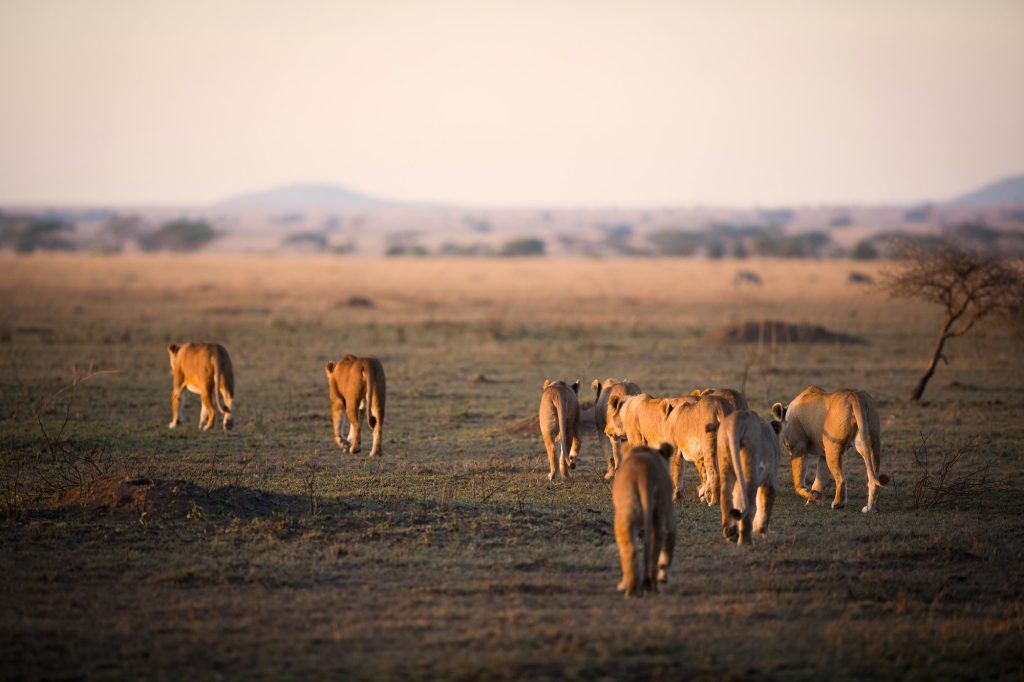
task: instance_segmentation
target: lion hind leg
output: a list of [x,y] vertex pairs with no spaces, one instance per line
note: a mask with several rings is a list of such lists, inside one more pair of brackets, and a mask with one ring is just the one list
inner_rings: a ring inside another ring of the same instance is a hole
[[232,430],[234,424],[233,397],[222,379],[221,385],[219,389],[219,394],[221,398],[221,403],[223,407],[223,428],[226,432]]
[[211,430],[214,425],[216,416],[212,390],[206,390],[201,393],[202,407],[200,419],[200,428],[203,430]]
[[542,435],[549,463],[549,480],[553,480],[557,472],[556,459],[554,444],[549,430],[543,428]]
[[855,442],[855,446],[865,463],[867,483],[867,505],[861,509],[863,513],[874,513],[878,512],[877,500],[878,490],[881,483],[875,472],[872,459],[873,453],[868,447],[859,434]]
[[382,421],[378,417],[373,425],[373,440],[370,453],[370,457],[383,455],[382,448]]
[[183,421],[184,415],[184,386],[172,389],[171,395],[172,405],[172,419],[168,426],[172,429],[175,428]]
[[[752,527],[755,515],[749,503],[747,505],[742,514],[739,524],[739,533],[737,541],[738,544],[751,544],[752,538]],[[745,499],[749,501],[754,500],[756,493],[755,488],[753,484],[748,483],[745,493]],[[742,499],[744,495],[743,489],[740,485],[736,485],[736,496],[734,496],[734,501],[737,496]]]
[[658,579],[661,550],[664,540],[663,536],[655,519],[653,519],[649,526],[651,531],[645,547],[645,589],[656,593],[661,591]]
[[558,457],[560,477],[564,480],[572,477],[570,466],[570,455],[567,451],[566,442],[566,437],[564,433],[559,435],[559,453]]
[[670,461],[670,474],[673,486],[673,500],[678,500],[680,497],[680,480],[682,472],[682,464],[683,458],[681,452],[677,451]]
[[623,591],[626,597],[638,595],[638,578],[642,570],[640,553],[637,549],[639,539],[638,534],[639,529],[634,517],[634,510],[617,510],[615,517],[615,535],[620,557],[622,578],[617,587],[618,590]]
[[341,435],[342,425],[342,417],[344,413],[344,409],[341,402],[332,402],[332,422],[335,441],[341,450],[346,450],[350,445],[349,441]]
[[354,455],[360,451],[361,439],[361,426],[358,408],[354,408],[350,405],[346,411],[349,424],[348,442],[350,443],[349,452]]
[[670,514],[663,514],[661,519],[663,542],[658,561],[658,573],[657,578],[659,582],[667,583],[667,572],[672,562],[675,544],[675,533]]
[[836,491],[834,499],[831,505],[833,509],[841,509],[846,506],[847,498],[847,490],[845,478],[842,468],[842,458],[845,448],[830,443],[826,450],[826,462],[836,485]]
[[571,441],[571,445],[569,457],[569,465],[570,469],[574,469],[576,460],[579,456],[580,446],[580,439],[578,434],[573,434]]
[[608,467],[605,477],[607,479],[612,479],[619,465],[620,458],[619,453],[618,441],[615,437],[605,435],[610,445],[611,454],[607,457]]
[[766,532],[770,518],[775,496],[775,491],[774,487],[766,485],[758,488],[756,505],[757,509],[753,525],[753,531],[755,534],[762,535]]
[[825,486],[830,478],[829,470],[827,465],[826,458],[823,456],[818,458],[811,490],[818,493],[819,497],[823,494]]

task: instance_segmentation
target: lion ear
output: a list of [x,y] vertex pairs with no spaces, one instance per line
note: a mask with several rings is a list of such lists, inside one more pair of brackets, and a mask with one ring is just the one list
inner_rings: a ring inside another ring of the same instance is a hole
[[674,448],[672,444],[668,442],[662,442],[658,450],[665,459],[669,459],[674,453]]
[[620,397],[616,395],[610,398],[608,403],[610,407],[611,407],[613,411],[618,411],[622,401]]
[[175,355],[180,347],[179,345],[175,344],[170,344],[167,349],[170,355]]
[[328,362],[325,366],[325,370],[328,375],[332,374],[336,366],[336,363],[332,362]]
[[545,379],[543,384],[543,388],[545,389],[552,385],[553,382],[549,380]]
[[780,422],[784,421],[787,409],[781,403],[777,402],[772,405],[771,412],[772,416],[775,420]]
[[601,387],[599,380],[595,379],[594,379],[591,384],[592,390],[596,391],[594,392],[599,392]]
[[667,418],[673,409],[672,403],[666,400],[663,400],[660,407],[663,417]]
[[689,395],[694,396],[700,396],[703,394],[702,393],[700,389],[693,389],[689,394]]
[[773,419],[770,423],[771,426],[776,435],[777,435],[781,432],[782,424],[780,421]]
[[578,395],[580,386],[581,383],[579,379],[577,379],[572,386],[572,390]]

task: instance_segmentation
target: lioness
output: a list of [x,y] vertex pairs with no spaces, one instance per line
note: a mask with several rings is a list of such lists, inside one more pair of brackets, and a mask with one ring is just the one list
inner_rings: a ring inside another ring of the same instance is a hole
[[[359,410],[364,407],[368,424],[373,430],[373,441],[369,457],[382,455],[382,430],[385,413],[386,385],[383,367],[379,360],[373,357],[357,357],[349,353],[339,362],[327,362],[325,369],[329,384],[329,394],[332,405],[332,420],[335,441],[341,449],[347,449],[353,454],[360,451],[361,422]],[[343,412],[347,417],[350,424],[348,438],[341,436],[341,422]]]
[[[797,493],[810,503],[819,500],[826,480],[825,463],[836,482],[836,492],[831,508],[838,509],[845,507],[847,496],[846,483],[842,468],[842,455],[852,443],[865,462],[867,476],[868,500],[862,512],[877,512],[877,494],[879,486],[884,486],[890,481],[889,476],[880,473],[880,421],[875,401],[867,392],[858,390],[842,390],[830,393],[812,385],[804,390],[785,408],[780,402],[772,405],[772,416],[780,425],[780,441],[790,456],[794,487]],[[805,487],[804,474],[808,454],[819,457],[814,484],[810,492]]]
[[624,397],[614,396],[609,398],[606,413],[605,433],[611,439],[625,439],[627,444],[632,447],[643,445],[655,446],[666,440],[664,436],[665,414],[662,408],[663,400],[643,393]]
[[[717,446],[723,533],[727,539],[735,536],[738,544],[750,544],[752,532],[762,534],[768,525],[775,496],[776,475],[779,464],[778,436],[774,428],[756,413],[748,410],[740,410],[724,417],[718,429]],[[756,516],[751,513],[756,490]]]
[[644,446],[635,447],[626,451],[614,480],[612,494],[615,511],[614,520],[615,537],[620,556],[622,579],[617,586],[627,597],[639,595],[644,591],[660,591],[659,582],[667,582],[667,571],[672,561],[676,531],[676,522],[672,499],[672,483],[669,476],[668,459],[674,449],[667,443],[663,443],[658,451]]
[[636,395],[642,392],[637,385],[626,380],[619,381],[609,378],[602,383],[595,379],[592,383],[592,387],[595,392],[594,417],[596,432],[598,440],[602,445],[602,451],[608,452],[603,443],[606,437],[611,449],[610,454],[607,458],[608,466],[605,478],[612,478],[620,462],[619,439],[606,434],[605,430],[607,422],[607,407],[609,399],[613,396],[624,398],[630,395]]
[[748,410],[749,408],[746,398],[737,390],[729,388],[707,388],[703,389],[694,389],[690,395],[695,396],[711,395],[723,398],[731,404],[733,411],[742,410]]
[[553,480],[556,473],[556,458],[554,444],[557,437],[560,445],[560,449],[557,460],[561,479],[571,478],[580,447],[579,432],[580,410],[578,398],[579,380],[570,386],[560,380],[553,381],[545,380],[539,408],[539,420],[541,433],[547,453],[550,467],[549,480]]
[[671,461],[671,473],[674,486],[673,499],[680,498],[679,485],[683,459],[694,464],[699,478],[698,497],[710,506],[718,502],[718,480],[716,456],[716,432],[722,419],[733,410],[725,399],[711,395],[698,397],[692,396],[693,400],[663,401],[662,408],[665,417],[664,432],[667,441],[671,443],[678,453]]
[[182,393],[185,389],[200,395],[202,403],[199,425],[203,430],[213,429],[215,418],[214,406],[224,416],[222,428],[226,431],[232,430],[234,421],[231,409],[233,401],[234,383],[232,364],[226,349],[221,344],[189,342],[181,345],[169,344],[168,351],[173,385],[171,395],[172,419],[168,427],[174,429],[183,418],[184,400]]

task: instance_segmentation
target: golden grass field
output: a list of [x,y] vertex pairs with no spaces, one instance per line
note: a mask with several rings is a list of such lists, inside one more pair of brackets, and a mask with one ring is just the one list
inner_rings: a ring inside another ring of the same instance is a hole
[[[0,255],[0,677],[8,678],[673,679],[852,679],[1019,678],[1024,671],[1024,506],[1019,489],[1024,467],[1024,344],[1018,332],[991,324],[952,344],[921,405],[906,402],[939,325],[938,310],[845,281],[853,268],[876,276],[881,266],[839,261],[376,259],[341,257]],[[626,377],[657,396],[708,386],[740,387],[761,414],[810,385],[863,388],[877,397],[882,417],[882,470],[895,479],[879,496],[879,515],[860,514],[866,492],[863,463],[847,455],[848,508],[808,507],[793,493],[785,461],[769,535],[748,549],[724,543],[718,510],[697,505],[693,469],[686,468],[676,555],[664,593],[627,601],[615,588],[619,574],[604,456],[590,426],[572,484],[547,481],[547,459],[534,420],[544,378],[582,379],[585,408],[592,378]],[[381,358],[389,385],[383,459],[344,454],[333,444],[324,364],[349,352]],[[235,432],[199,432],[197,396],[186,397],[185,424],[171,432],[167,343],[195,339],[223,342],[230,352],[236,373]],[[709,344],[707,335],[725,324],[762,319],[812,323],[866,339],[867,344]],[[732,280],[738,268],[757,272],[763,287],[737,286]],[[101,372],[71,389],[75,375]]]

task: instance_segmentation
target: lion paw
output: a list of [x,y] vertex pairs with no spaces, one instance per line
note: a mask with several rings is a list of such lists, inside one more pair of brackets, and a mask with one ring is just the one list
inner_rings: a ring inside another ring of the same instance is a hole
[[877,506],[872,507],[870,506],[866,506],[861,509],[862,513],[878,513],[879,510],[878,510]]

